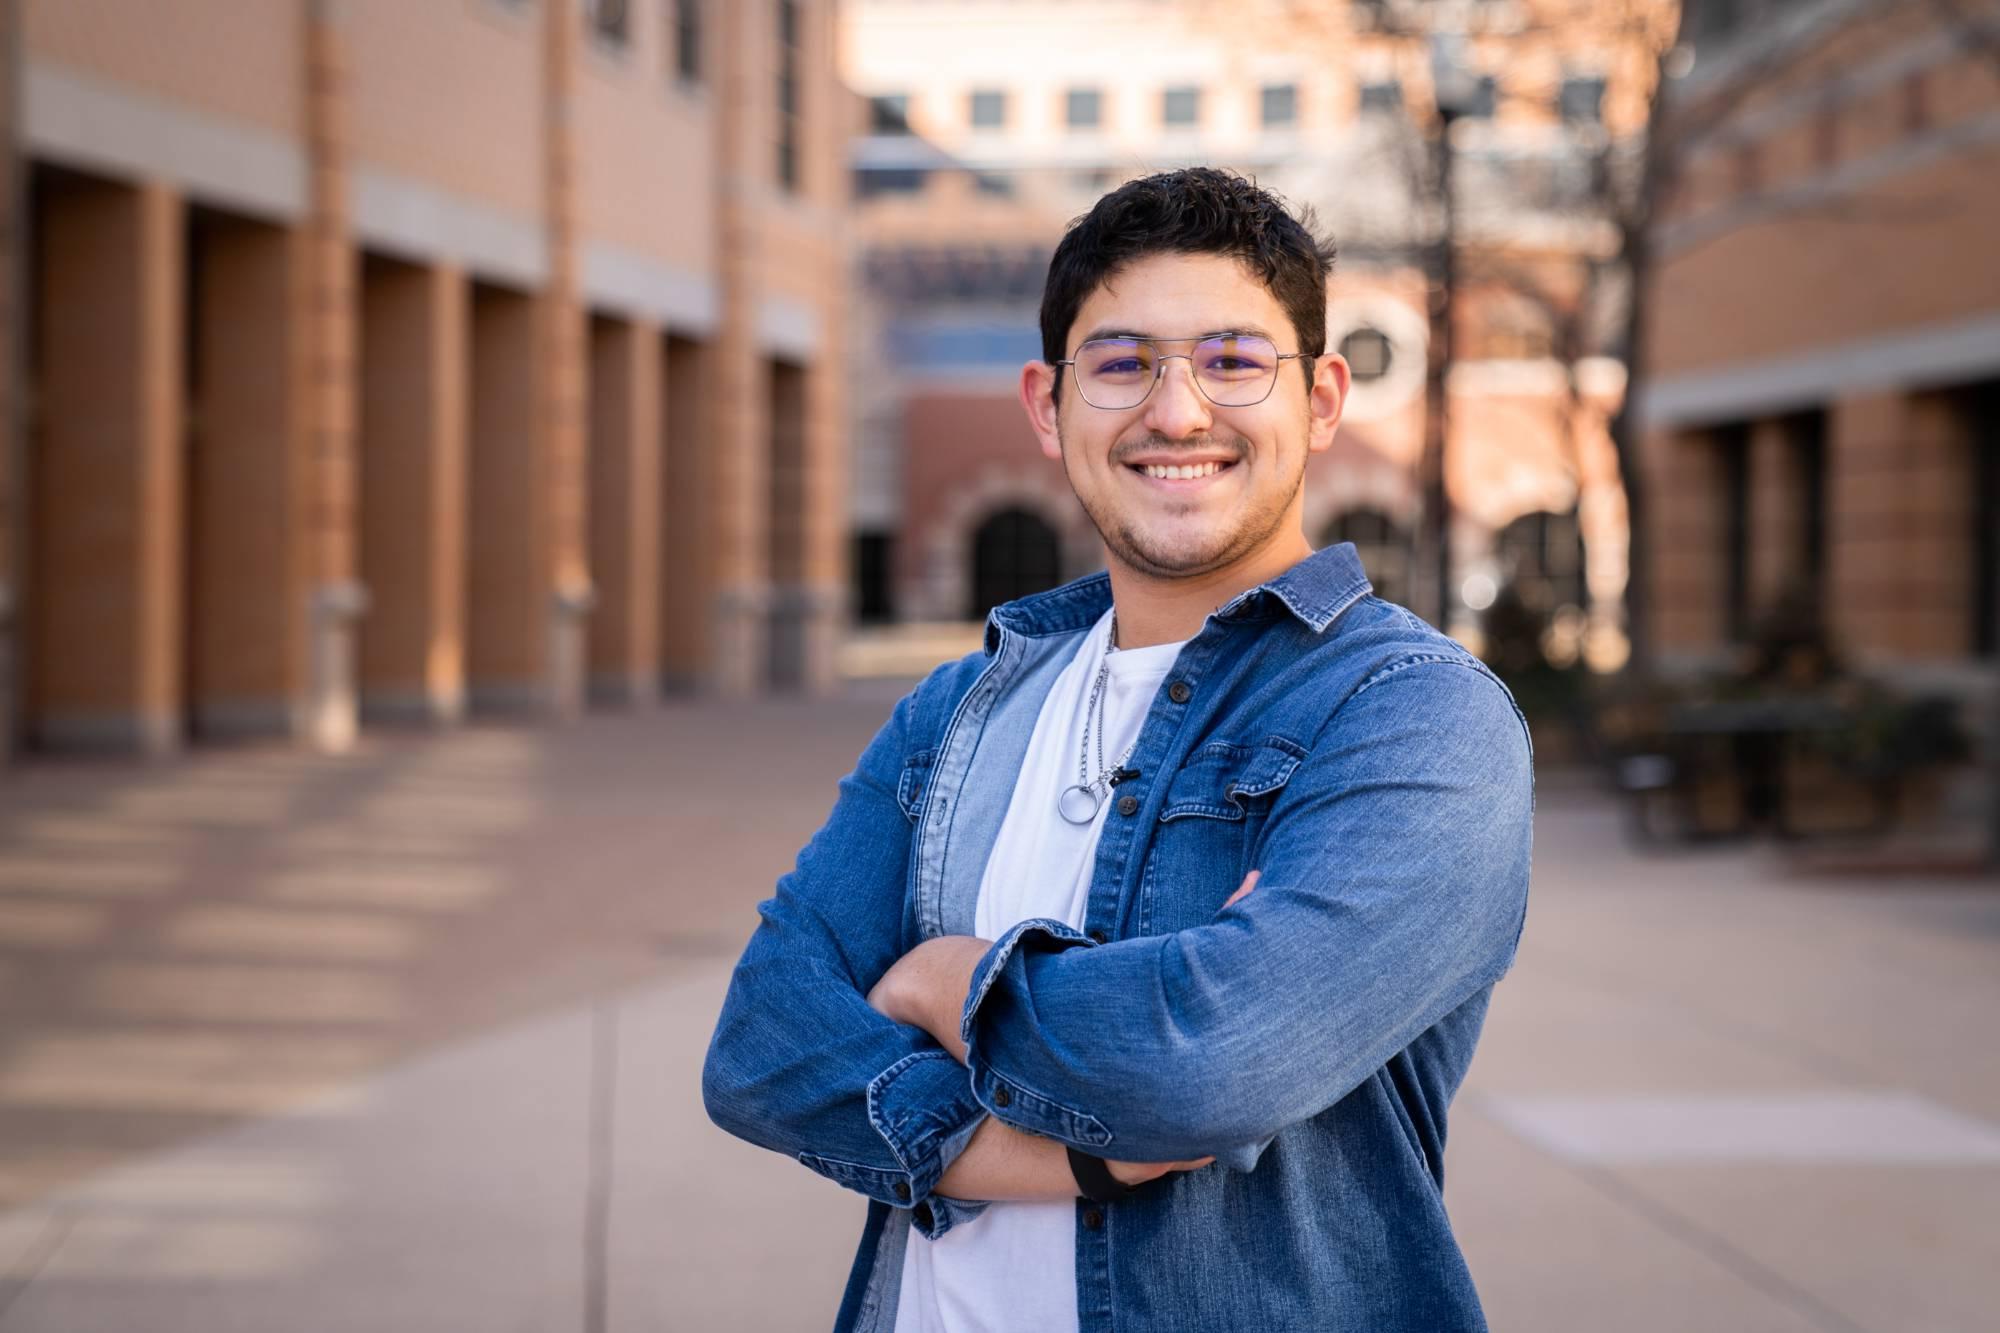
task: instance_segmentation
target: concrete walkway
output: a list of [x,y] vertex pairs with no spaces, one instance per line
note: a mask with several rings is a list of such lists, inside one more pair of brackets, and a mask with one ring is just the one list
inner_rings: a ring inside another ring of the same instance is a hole
[[[863,1205],[789,1161],[726,1138],[702,1115],[696,1074],[730,964],[768,890],[888,704],[879,691],[835,703],[680,707],[565,726],[378,741],[340,761],[263,750],[207,754],[166,767],[34,765],[7,776],[0,801],[0,1333],[36,1331],[803,1329],[830,1323]],[[1991,1330],[2000,1300],[2000,887],[1795,880],[1756,851],[1640,860],[1619,842],[1615,812],[1589,793],[1552,782],[1544,787],[1530,923],[1452,1124],[1447,1199],[1496,1330]]]

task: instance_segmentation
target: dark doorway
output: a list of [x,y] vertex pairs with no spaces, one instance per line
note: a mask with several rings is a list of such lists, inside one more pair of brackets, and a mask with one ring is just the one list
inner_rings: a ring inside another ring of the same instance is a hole
[[1373,586],[1375,596],[1392,603],[1405,604],[1408,595],[1411,546],[1409,535],[1382,511],[1370,508],[1358,508],[1339,514],[1326,529],[1322,546],[1350,542],[1354,544],[1364,571]]
[[980,525],[974,537],[972,596],[967,616],[980,620],[996,605],[1054,587],[1060,583],[1060,546],[1057,532],[1033,512],[1009,508],[992,514]]

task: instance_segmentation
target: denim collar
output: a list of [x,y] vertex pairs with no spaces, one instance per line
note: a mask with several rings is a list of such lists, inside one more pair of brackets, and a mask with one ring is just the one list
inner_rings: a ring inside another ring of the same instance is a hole
[[[1315,552],[1275,578],[1240,594],[1215,612],[1217,619],[1246,619],[1276,604],[1317,634],[1324,631],[1335,618],[1372,590],[1353,543],[1338,543]],[[1102,571],[1053,589],[995,607],[989,615],[984,646],[989,655],[997,649],[999,628],[1034,637],[1079,632],[1097,621],[1111,605],[1109,574]]]

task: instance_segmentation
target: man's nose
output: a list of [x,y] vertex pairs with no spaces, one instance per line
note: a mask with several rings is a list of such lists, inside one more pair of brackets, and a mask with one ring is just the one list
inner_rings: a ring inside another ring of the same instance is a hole
[[1206,432],[1212,426],[1211,405],[1196,383],[1191,359],[1179,355],[1163,359],[1159,379],[1147,401],[1145,423],[1156,433],[1168,439],[1178,439]]

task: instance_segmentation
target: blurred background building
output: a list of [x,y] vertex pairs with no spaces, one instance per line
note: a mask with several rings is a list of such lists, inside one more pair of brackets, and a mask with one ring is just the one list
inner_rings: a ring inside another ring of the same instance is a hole
[[0,565],[10,737],[33,748],[159,752],[204,739],[281,734],[335,745],[373,721],[449,722],[471,709],[560,713],[691,684],[732,692],[826,684],[845,583],[843,241],[848,103],[834,77],[834,6],[826,0],[630,4],[623,0],[175,0],[6,0],[1,137],[10,155],[3,225],[7,449],[0,456]]
[[1980,689],[2000,657],[2000,261],[1990,235],[2000,212],[2000,18],[1990,5],[1769,2],[1694,6],[1682,35],[1695,55],[1660,143],[1663,184],[1647,293],[1644,463],[1659,555],[1648,589],[1650,623],[1665,667],[1713,666],[1780,608],[1822,625],[1836,646],[1859,664],[1964,691]]
[[[1315,542],[1355,540],[1380,591],[1477,640],[1480,614],[1510,584],[1556,626],[1557,654],[1614,668],[1625,656],[1618,604],[1625,577],[1623,498],[1604,423],[1620,401],[1618,233],[1603,202],[1635,153],[1675,9],[1660,2],[1598,6],[1252,3],[1228,9],[1170,0],[1006,4],[855,0],[848,32],[849,79],[870,101],[869,133],[856,143],[860,377],[855,401],[857,604],[864,619],[977,618],[993,603],[1094,569],[1102,557],[1058,469],[1037,454],[1013,394],[1020,362],[1041,353],[1036,317],[1045,263],[1065,225],[1115,184],[1150,171],[1197,163],[1237,168],[1315,214],[1341,247],[1329,298],[1328,347],[1349,357],[1356,383],[1334,452],[1308,469],[1306,521]],[[1426,510],[1448,513],[1450,564],[1442,571],[1419,529]],[[1426,498],[1441,465],[1446,503]]]

